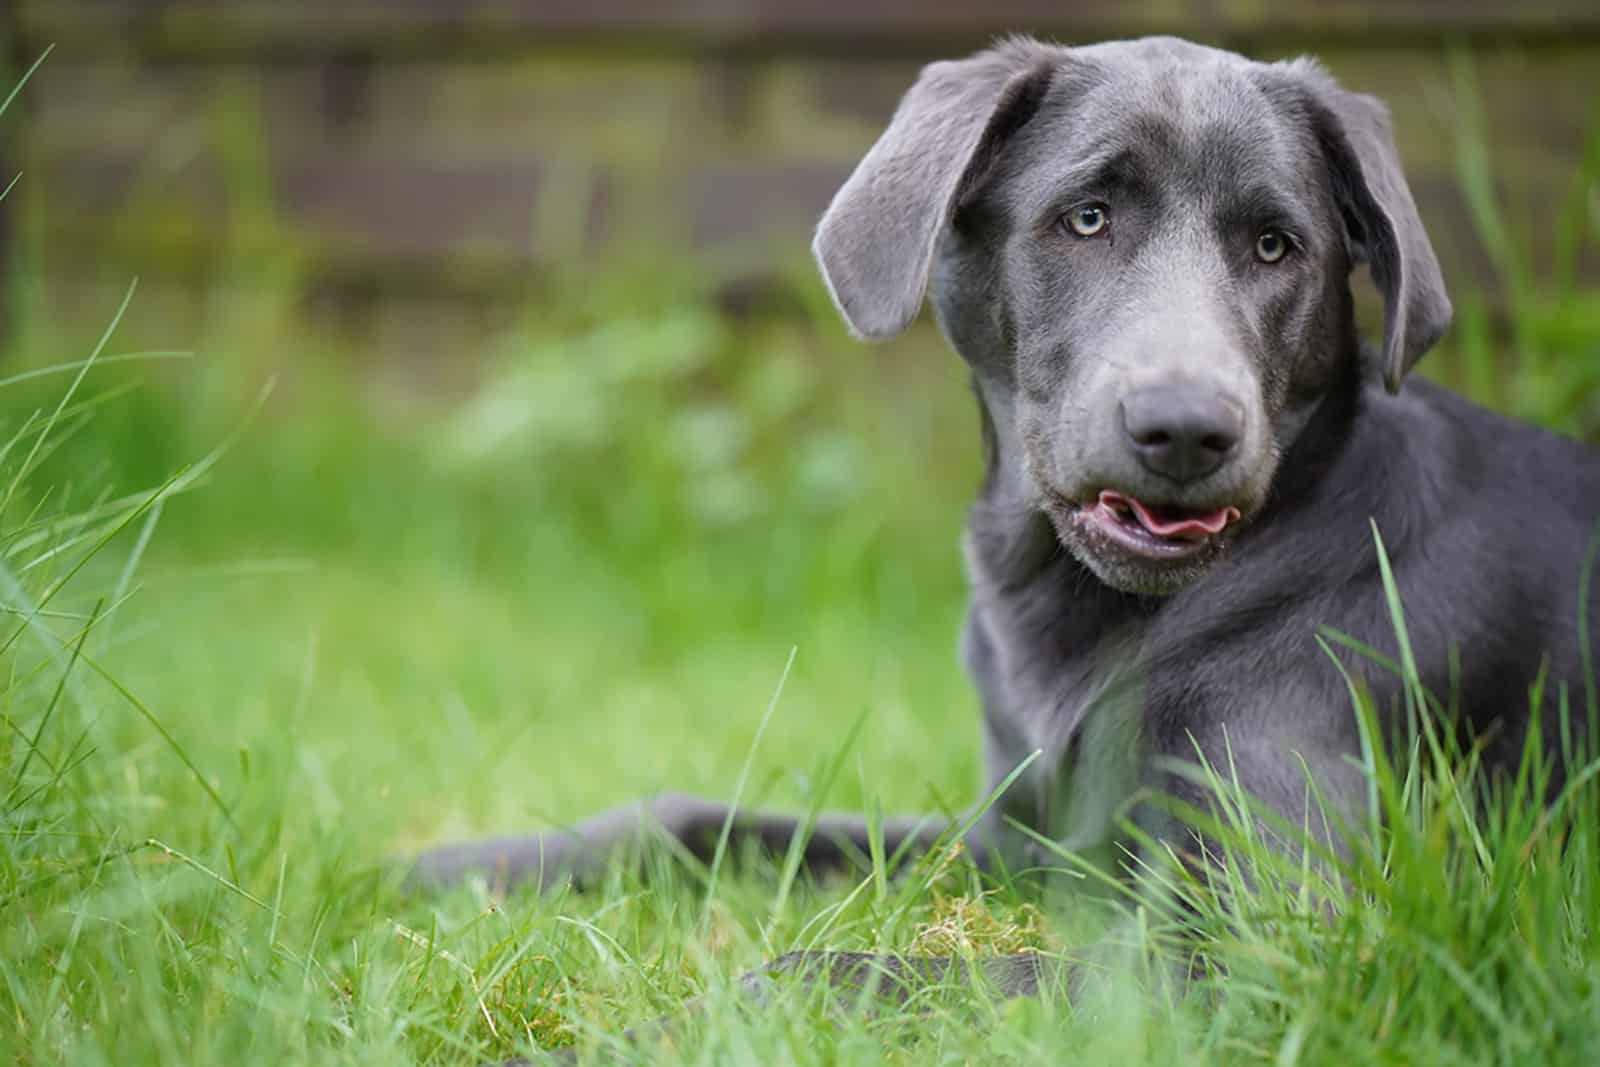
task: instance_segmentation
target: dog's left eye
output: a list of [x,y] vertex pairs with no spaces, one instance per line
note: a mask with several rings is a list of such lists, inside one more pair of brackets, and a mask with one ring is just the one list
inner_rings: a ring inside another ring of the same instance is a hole
[[1268,229],[1259,234],[1255,243],[1255,255],[1261,262],[1269,264],[1275,263],[1284,258],[1290,247],[1289,240],[1283,232],[1275,229]]

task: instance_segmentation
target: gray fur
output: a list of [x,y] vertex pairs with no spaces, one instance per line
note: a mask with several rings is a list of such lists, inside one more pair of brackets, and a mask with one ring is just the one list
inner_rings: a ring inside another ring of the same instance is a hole
[[[1600,516],[1600,461],[1579,444],[1497,416],[1405,374],[1448,327],[1451,303],[1400,167],[1383,105],[1340,88],[1311,61],[1265,64],[1165,37],[1068,49],[1015,38],[970,59],[929,65],[821,221],[814,249],[842,314],[861,337],[885,337],[906,327],[928,290],[940,329],[972,370],[988,466],[964,541],[972,592],[961,651],[982,699],[983,771],[992,788],[1033,752],[1042,754],[967,838],[980,863],[1026,866],[1042,858],[1007,819],[1078,850],[1117,844],[1122,818],[1174,846],[1185,833],[1142,798],[1161,792],[1204,807],[1205,792],[1173,768],[1201,757],[1234,768],[1242,784],[1296,825],[1304,814],[1308,771],[1335,818],[1361,812],[1360,742],[1343,679],[1315,639],[1324,624],[1391,655],[1395,650],[1371,527],[1381,531],[1406,610],[1411,644],[1425,684],[1455,701],[1462,738],[1480,740],[1491,773],[1515,767],[1530,722],[1558,752],[1557,693],[1584,694],[1578,633],[1581,612],[1600,624],[1600,581],[1580,605],[1579,570]],[[552,835],[431,853],[416,868],[422,881],[452,880],[471,868],[538,883],[595,870],[618,845],[654,825],[702,852],[728,810],[694,798],[670,798]],[[1231,405],[1239,433],[1215,468],[1162,474],[1128,440],[1126,400],[1150,388]],[[1237,507],[1240,520],[1182,560],[1129,555],[1083,517],[1101,489],[1200,512]],[[1357,339],[1348,279],[1366,261],[1385,302],[1384,339],[1374,354]],[[867,847],[865,821],[841,814],[811,837],[806,858],[817,868],[844,863]],[[1399,680],[1351,654],[1343,663],[1368,686],[1388,732],[1398,729]],[[788,816],[741,812],[734,828],[781,851],[798,825]],[[888,847],[928,845],[948,821],[910,818],[890,825]],[[1110,228],[1082,237],[1060,225],[1069,208],[1106,204]],[[1270,263],[1257,251],[1273,227],[1293,236],[1290,254]],[[1527,687],[1547,664],[1546,705],[1530,709]]]

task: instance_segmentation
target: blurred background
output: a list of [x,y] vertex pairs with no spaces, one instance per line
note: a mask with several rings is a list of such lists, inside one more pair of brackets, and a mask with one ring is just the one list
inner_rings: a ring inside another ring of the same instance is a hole
[[[1134,4],[1101,0],[234,0],[10,0],[0,10],[4,89],[44,59],[0,121],[0,184],[21,176],[0,207],[0,407],[13,429],[52,409],[112,321],[117,328],[28,474],[37,508],[90,508],[149,489],[222,445],[226,451],[75,577],[82,612],[100,595],[137,592],[111,621],[103,655],[234,809],[278,820],[282,835],[329,834],[365,857],[443,836],[539,824],[662,788],[730,789],[790,654],[799,650],[752,779],[758,792],[796,802],[851,723],[865,723],[833,803],[962,804],[973,788],[972,699],[954,661],[963,586],[956,540],[977,473],[976,424],[961,367],[925,323],[887,347],[856,346],[835,321],[806,254],[810,227],[926,60],[966,53],[1013,29],[1075,42],[1160,31],[1268,58],[1315,51],[1348,87],[1382,95],[1459,309],[1455,330],[1424,368],[1490,404],[1578,436],[1600,436],[1600,7],[1591,0],[1305,0]],[[107,717],[121,803],[135,825],[171,828],[194,791],[144,722]]]

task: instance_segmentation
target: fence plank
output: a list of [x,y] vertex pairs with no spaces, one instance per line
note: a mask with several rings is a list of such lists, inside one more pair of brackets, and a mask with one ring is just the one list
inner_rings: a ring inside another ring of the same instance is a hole
[[447,33],[503,44],[508,33],[528,41],[554,34],[659,35],[760,43],[774,47],[819,44],[850,47],[978,37],[1018,30],[1052,33],[1072,39],[1167,31],[1204,38],[1358,35],[1374,40],[1392,34],[1571,35],[1600,33],[1600,4],[1587,0],[1282,0],[1271,3],[1224,0],[1172,0],[1134,4],[1121,0],[773,0],[265,0],[140,0],[13,0],[20,3],[22,25],[29,34],[86,46],[144,36],[186,51],[204,52],[227,45],[322,48],[359,43],[380,48],[384,38],[436,38]]
[[[605,239],[668,256],[688,250],[709,255],[685,267],[749,280],[804,263],[809,230],[828,198],[875,136],[917,69],[918,57],[861,52],[689,55],[645,49],[618,56],[552,46],[475,59],[445,45],[353,61],[336,53],[155,60],[133,46],[118,54],[79,51],[68,42],[29,86],[29,119],[9,149],[26,176],[15,204],[27,235],[60,261],[73,258],[142,274],[195,272],[273,240],[293,244],[311,266],[378,289],[397,279],[431,278],[446,286],[494,288]],[[1558,209],[1571,202],[1572,180],[1597,104],[1596,45],[1492,43],[1472,52],[1493,163],[1515,231],[1532,247],[1535,277],[1547,277]],[[1452,284],[1492,287],[1494,278],[1458,189],[1452,70],[1440,48],[1352,42],[1316,49],[1345,84],[1389,99],[1402,152]],[[419,18],[436,8],[417,0],[384,5],[347,0],[324,5],[348,18]],[[703,19],[767,10],[761,2],[664,3],[667,15],[698,12]],[[553,17],[570,8],[505,0],[500,16]],[[1274,37],[1255,51],[1264,58],[1300,49]],[[861,0],[860,7],[892,12],[902,0]],[[84,12],[87,0],[58,0],[60,12]],[[623,10],[623,0],[592,0],[597,12]],[[929,12],[956,10],[947,0],[930,0]],[[151,1],[145,8],[159,13],[184,6]],[[1590,251],[1583,276],[1600,277]]]

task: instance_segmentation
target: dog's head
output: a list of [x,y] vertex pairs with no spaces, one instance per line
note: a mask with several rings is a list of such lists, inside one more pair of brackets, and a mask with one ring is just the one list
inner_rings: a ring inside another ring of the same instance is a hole
[[1385,110],[1377,100],[1342,90],[1312,62],[1265,63],[1161,37],[1068,49],[1017,39],[968,59],[929,65],[821,221],[813,248],[834,299],[854,333],[869,340],[893,336],[915,318],[930,283],[941,328],[973,367],[1012,490],[1049,515],[1063,544],[1107,584],[1133,593],[1170,593],[1196,578],[1266,500],[1281,457],[1326,392],[1354,370],[1350,269],[1366,261],[1385,302],[1384,336],[1376,369],[1391,391],[1449,324],[1450,309],[1437,262],[1401,173]]

